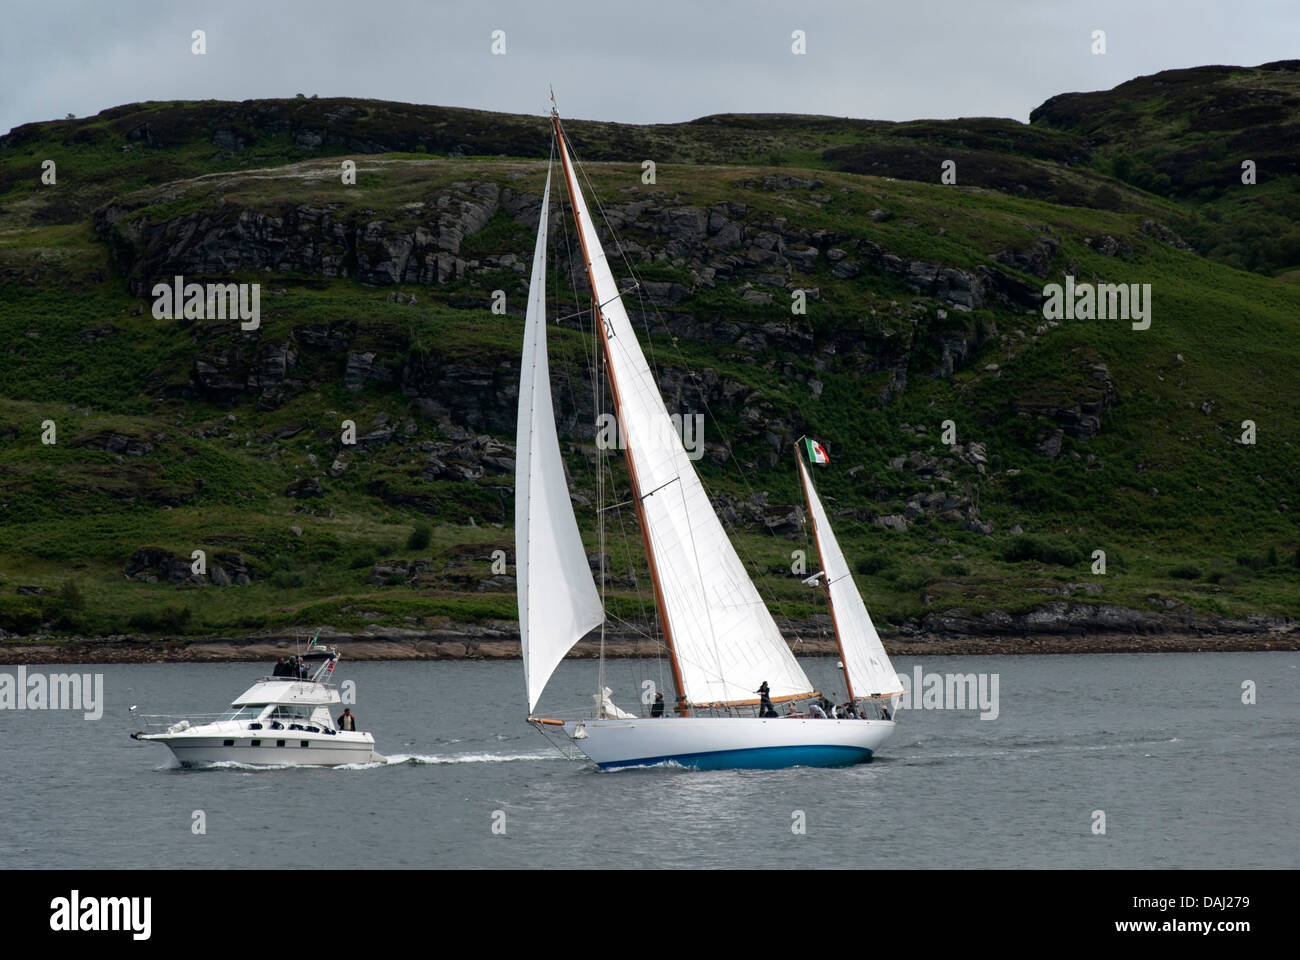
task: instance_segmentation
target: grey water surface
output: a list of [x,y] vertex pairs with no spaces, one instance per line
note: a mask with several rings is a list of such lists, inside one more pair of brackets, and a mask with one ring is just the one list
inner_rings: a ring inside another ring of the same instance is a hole
[[[0,866],[8,868],[350,868],[367,867],[862,868],[1073,867],[1096,868],[1295,868],[1300,862],[1296,823],[1300,807],[1300,653],[1239,653],[895,658],[897,671],[997,675],[998,716],[981,720],[979,709],[900,710],[898,728],[874,763],[847,768],[700,772],[668,767],[603,773],[564,756],[524,721],[522,668],[518,661],[340,663],[336,681],[355,681],[358,728],[372,731],[387,763],[343,769],[180,769],[165,746],[130,740],[132,703],[143,713],[209,713],[221,710],[271,664],[181,664],[29,667],[48,674],[73,670],[104,675],[104,716],[87,721],[79,711],[0,711]],[[595,662],[565,661],[537,711],[567,711],[590,704],[598,676]],[[636,710],[643,678],[663,681],[662,663],[615,661],[606,668],[616,703]],[[835,689],[835,661],[818,658],[803,663],[821,689]],[[1246,681],[1255,684],[1257,704],[1241,702]],[[207,832],[194,832],[198,810]]]

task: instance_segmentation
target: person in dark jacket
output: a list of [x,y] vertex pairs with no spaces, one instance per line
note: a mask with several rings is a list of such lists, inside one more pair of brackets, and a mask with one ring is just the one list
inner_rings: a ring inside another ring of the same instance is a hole
[[657,692],[651,708],[650,716],[653,718],[660,718],[664,716],[664,702],[662,692]]
[[773,706],[770,696],[770,689],[767,681],[763,681],[758,691],[760,698],[760,711],[759,716],[763,718],[774,717],[778,716]]
[[345,708],[344,712],[339,718],[339,726],[340,730],[351,731],[355,731],[355,717],[350,710],[350,708]]

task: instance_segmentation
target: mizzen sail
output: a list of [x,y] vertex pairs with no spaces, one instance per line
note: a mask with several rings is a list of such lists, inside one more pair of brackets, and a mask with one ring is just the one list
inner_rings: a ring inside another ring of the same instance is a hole
[[636,338],[561,137],[561,157],[602,326],[611,389],[618,401],[617,415],[644,527],[643,533],[656,583],[661,622],[675,659],[682,692],[690,704],[756,702],[759,684],[768,682],[772,698],[809,693],[813,687],[791,653],[724,530],[667,411],[659,387]]
[[604,621],[603,608],[590,571],[570,499],[554,417],[548,365],[545,320],[546,257],[550,177],[548,169],[530,281],[521,369],[517,428],[515,521],[518,607],[528,707],[531,714],[557,664],[581,637]]
[[833,621],[839,643],[847,681],[853,696],[859,698],[902,694],[903,687],[887,656],[851,574],[848,564],[831,528],[827,514],[814,488],[801,456],[798,460],[801,478],[809,506],[813,532],[826,578]]

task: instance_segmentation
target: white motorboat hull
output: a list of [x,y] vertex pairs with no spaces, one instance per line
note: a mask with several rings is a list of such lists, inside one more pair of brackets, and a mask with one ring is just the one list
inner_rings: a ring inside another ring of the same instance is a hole
[[564,721],[563,730],[582,751],[603,770],[670,763],[697,769],[776,769],[797,766],[843,766],[870,761],[878,748],[892,733],[896,724],[891,720],[717,717],[594,719]]
[[196,727],[182,732],[140,735],[137,739],[162,742],[167,745],[183,766],[194,766],[230,762],[253,766],[335,766],[345,764],[375,762],[383,758],[375,752],[373,735],[366,733],[342,731],[332,735],[299,731],[214,731]]

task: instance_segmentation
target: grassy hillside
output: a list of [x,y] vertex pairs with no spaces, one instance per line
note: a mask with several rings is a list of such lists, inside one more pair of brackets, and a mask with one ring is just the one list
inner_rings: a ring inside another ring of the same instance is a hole
[[[1295,479],[1300,463],[1294,372],[1300,348],[1300,289],[1284,276],[1300,260],[1284,243],[1251,261],[1259,235],[1229,236],[1249,218],[1288,217],[1296,176],[1278,161],[1256,187],[1219,187],[1187,150],[1213,151],[1195,121],[1209,89],[1246,99],[1230,120],[1268,144],[1291,135],[1295,71],[1204,68],[1177,84],[1145,78],[1104,94],[1063,95],[1040,107],[1029,127],[1000,119],[893,124],[814,117],[715,117],[659,128],[570,123],[611,250],[620,244],[642,286],[628,298],[673,411],[707,414],[700,471],[776,612],[803,618],[823,608],[791,571],[792,551],[810,549],[798,520],[792,442],[805,432],[828,445],[833,463],[816,477],[878,622],[927,625],[997,611],[1018,615],[1062,602],[1200,619],[1293,616],[1300,588]],[[498,549],[512,562],[514,404],[526,282],[549,141],[544,120],[368,101],[131,104],[90,118],[20,126],[0,142],[0,627],[9,633],[202,635],[299,626],[410,627],[514,617],[514,583],[492,567]],[[596,551],[588,304],[571,231],[555,221],[551,280],[553,387],[580,520]],[[149,287],[179,271],[189,280],[261,282],[261,328],[249,334],[222,320],[155,320]],[[1151,284],[1151,329],[1116,320],[1046,320],[1037,300],[1067,273],[1084,282]],[[652,607],[633,517],[610,514],[611,612],[635,620]],[[938,183],[939,161],[957,159],[958,185]],[[187,575],[194,549],[222,574]],[[806,316],[790,313],[794,289],[811,290]],[[57,160],[58,184],[39,184],[43,158]],[[341,159],[357,160],[356,186],[340,183]],[[641,183],[643,158],[657,158],[657,183]],[[356,423],[357,446],[340,443],[343,420]],[[1091,573],[1095,549],[1107,553],[1106,575]],[[496,289],[506,293],[505,315],[489,310]],[[1125,115],[1122,137],[1099,116]]]

